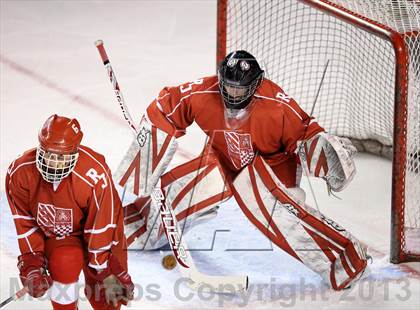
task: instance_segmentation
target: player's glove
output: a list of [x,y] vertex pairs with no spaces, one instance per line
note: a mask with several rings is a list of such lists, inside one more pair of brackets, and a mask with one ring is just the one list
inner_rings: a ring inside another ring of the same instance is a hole
[[[352,167],[354,166],[353,159],[357,153],[357,149],[348,138],[335,136],[330,135],[329,142],[331,142],[333,138],[340,143],[338,144],[326,144],[326,153],[328,158],[329,164],[329,173],[324,177],[327,183],[329,190],[340,191],[351,181],[353,177],[348,177],[348,175],[353,175],[355,174],[349,171],[356,169]],[[339,152],[337,151],[339,145],[341,145],[343,151]],[[335,148],[334,150],[333,145]]]
[[42,252],[38,252],[34,253],[29,253],[23,254],[18,257],[18,262],[17,266],[19,270],[20,274],[20,278],[23,285],[28,288],[28,293],[33,297],[37,298],[43,296],[52,284],[52,278],[47,274],[46,260]]
[[353,158],[357,153],[358,152],[356,148],[353,144],[350,139],[343,137],[337,137],[342,146],[347,152],[348,153],[350,158]]
[[309,175],[325,179],[327,183],[329,191],[341,191],[351,182],[356,172],[353,157],[358,152],[349,139],[339,137],[326,133],[320,133],[312,138],[302,143],[298,150],[301,163],[309,173]]
[[118,260],[114,255],[110,254],[107,268],[99,273],[96,274],[95,277],[97,281],[102,283],[104,290],[106,302],[113,305],[115,307],[117,307],[119,303],[125,305],[134,298],[134,285],[129,274],[120,264]]

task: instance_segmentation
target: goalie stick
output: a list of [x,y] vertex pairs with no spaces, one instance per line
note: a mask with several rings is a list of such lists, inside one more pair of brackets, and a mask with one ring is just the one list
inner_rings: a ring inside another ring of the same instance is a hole
[[24,287],[18,291],[13,295],[2,302],[0,304],[0,308],[2,308],[7,305],[11,302],[17,300],[26,294],[28,291],[27,287]]
[[[323,84],[326,73],[327,70],[329,65],[330,59],[328,59],[324,69],[320,83],[314,100],[308,120],[308,123],[306,127],[304,132],[303,137],[305,137],[309,124],[310,121],[313,116],[316,104]],[[315,205],[319,215],[321,215],[321,213],[319,207],[313,187],[309,177],[309,172],[303,165],[303,170],[307,179],[310,190],[315,203]],[[303,148],[304,142],[304,140],[302,140],[297,148],[299,153],[304,152]]]
[[[185,243],[179,235],[179,224],[169,207],[164,208],[159,208],[160,215],[162,219],[162,224],[172,250],[176,259],[181,266],[180,270],[182,274],[191,280],[187,285],[196,290],[203,287],[207,288],[211,291],[218,293],[233,293],[247,290],[248,286],[248,276],[212,276],[201,273],[196,267],[190,253],[186,249]],[[97,40],[95,44],[100,54],[104,65],[107,70],[109,78],[114,90],[118,102],[126,121],[137,137],[138,132],[126,105],[108,57],[102,40]],[[163,220],[169,216],[170,220]],[[167,211],[162,213],[162,210]]]

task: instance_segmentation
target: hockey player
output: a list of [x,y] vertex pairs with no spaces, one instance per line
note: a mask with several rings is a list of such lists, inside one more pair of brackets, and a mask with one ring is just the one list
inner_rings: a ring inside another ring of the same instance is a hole
[[[150,197],[154,186],[159,186],[165,193],[165,203],[171,207],[184,232],[199,219],[215,216],[216,205],[233,195],[247,218],[275,244],[319,274],[337,291],[347,287],[361,276],[366,266],[366,251],[353,236],[336,223],[305,203],[305,193],[299,186],[302,169],[312,176],[324,178],[330,190],[340,191],[351,181],[355,172],[352,156],[356,152],[350,141],[325,133],[315,120],[307,115],[279,86],[266,78],[256,59],[247,51],[235,51],[226,56],[220,65],[217,76],[206,77],[174,87],[165,87],[150,105],[140,124],[139,134],[126,155],[117,172],[120,185],[129,187],[140,198],[125,208],[125,222],[128,241],[132,248],[142,249],[157,248],[166,243],[157,213],[157,204]],[[207,144],[199,157],[165,173],[165,168],[175,152],[176,141],[194,121],[208,136]]]
[[94,309],[119,309],[121,304],[126,304],[133,296],[134,286],[127,271],[126,241],[123,230],[123,215],[121,202],[113,184],[110,171],[105,162],[104,157],[86,146],[80,145],[83,135],[77,120],[56,115],[52,115],[47,119],[38,135],[39,147],[27,151],[10,164],[6,177],[6,192],[17,231],[17,236],[21,254],[18,258],[19,277],[31,296],[40,298],[51,286],[50,297],[53,308],[62,310],[77,309],[78,289],[77,285],[80,272],[83,270],[86,284],[85,293]]

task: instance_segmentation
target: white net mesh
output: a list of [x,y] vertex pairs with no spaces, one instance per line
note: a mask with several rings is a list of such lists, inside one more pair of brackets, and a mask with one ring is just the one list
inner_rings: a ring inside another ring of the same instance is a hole
[[[396,56],[391,42],[295,0],[268,0],[262,1],[228,0],[227,15],[227,52],[238,49],[247,50],[257,58],[266,72],[266,76],[277,83],[307,111],[311,110],[326,63],[329,59],[328,69],[313,115],[330,133],[365,141],[360,147],[375,146],[378,153],[390,157],[392,153],[394,122]],[[407,159],[405,171],[405,201],[402,209],[407,239],[410,234],[420,236],[420,44],[420,3],[416,0],[335,0],[329,1],[405,34],[405,40],[409,56],[408,80],[407,147]],[[411,237],[407,242],[402,235],[402,244],[407,253],[420,253],[420,243]]]

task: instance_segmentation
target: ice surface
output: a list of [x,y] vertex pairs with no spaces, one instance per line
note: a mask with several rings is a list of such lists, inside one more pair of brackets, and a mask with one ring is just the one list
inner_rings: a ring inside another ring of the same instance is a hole
[[[132,139],[130,129],[124,122],[94,43],[98,39],[103,39],[127,103],[134,118],[138,119],[146,106],[164,85],[173,85],[215,73],[216,1],[0,1],[0,75],[1,129],[0,177],[3,181],[8,165],[21,152],[36,145],[38,129],[46,118],[53,113],[74,117],[80,121],[84,134],[84,143],[104,154],[114,171]],[[222,308],[271,309],[287,308],[302,309],[418,309],[420,292],[419,264],[391,265],[389,261],[391,162],[368,155],[359,155],[357,161],[358,174],[353,182],[340,196],[342,201],[327,196],[323,182],[312,180],[321,211],[351,231],[370,247],[373,256],[372,273],[366,280],[348,291],[339,293],[329,290],[318,276],[271,245],[244,217],[234,201],[229,201],[220,207],[218,218],[194,228],[186,238],[200,270],[213,274],[249,274],[251,290],[245,295],[210,295],[191,291],[184,285],[179,285],[180,271],[166,271],[160,266],[164,252],[129,252],[130,271],[138,287],[136,300],[131,305],[131,309],[218,309]],[[3,189],[0,204],[0,242],[1,301],[18,289],[16,258],[18,251],[15,231]],[[180,142],[184,155],[177,157],[174,163],[181,162],[199,152],[204,141],[201,133],[193,126]],[[22,301],[11,303],[7,309],[51,309],[48,300],[31,300],[26,296]],[[309,203],[313,204],[306,180],[303,180]],[[82,300],[80,309],[90,309],[89,304]]]

